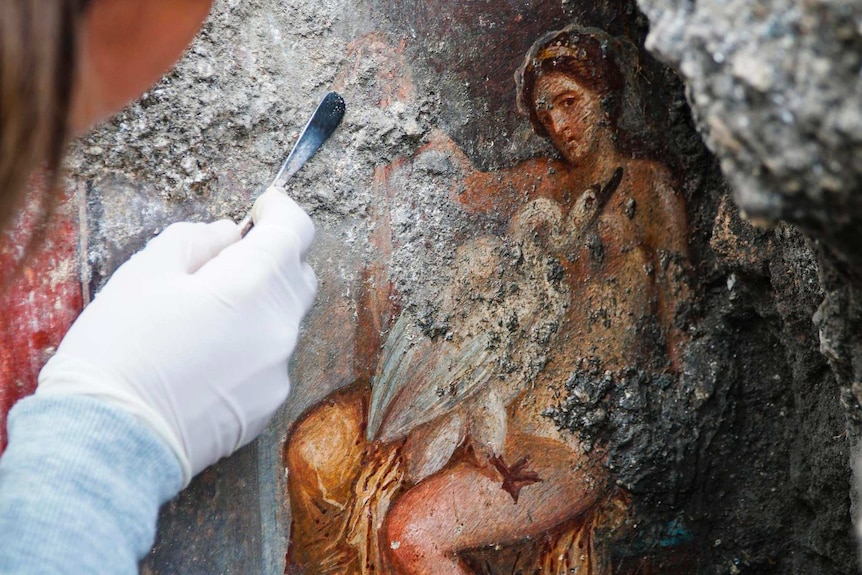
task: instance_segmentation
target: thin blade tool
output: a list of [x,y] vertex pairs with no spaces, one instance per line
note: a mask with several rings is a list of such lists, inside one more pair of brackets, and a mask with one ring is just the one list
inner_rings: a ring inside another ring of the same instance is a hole
[[[339,125],[346,111],[345,101],[337,92],[329,92],[323,98],[303,130],[300,136],[269,187],[276,187],[283,191],[287,182],[313,156]],[[243,237],[250,231],[253,226],[252,214],[250,210],[240,223],[241,233]]]

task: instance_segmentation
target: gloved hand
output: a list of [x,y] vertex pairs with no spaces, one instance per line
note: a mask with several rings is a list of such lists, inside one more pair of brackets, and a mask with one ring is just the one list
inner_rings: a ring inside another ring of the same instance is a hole
[[84,395],[99,398],[130,411],[152,427],[175,451],[183,470],[186,485],[196,473],[254,439],[263,429],[274,412],[289,394],[288,361],[296,343],[300,322],[312,304],[317,285],[315,275],[303,259],[314,237],[314,225],[301,208],[282,191],[271,188],[258,199],[253,209],[254,227],[243,240],[236,224],[226,220],[210,223],[178,223],[169,227],[120,268],[73,325],[53,357],[40,373],[37,395]]

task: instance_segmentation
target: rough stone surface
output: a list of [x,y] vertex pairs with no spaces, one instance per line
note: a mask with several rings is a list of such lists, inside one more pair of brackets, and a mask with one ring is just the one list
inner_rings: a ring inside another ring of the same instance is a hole
[[[766,2],[641,0],[640,5],[650,18],[652,29],[646,44],[655,54],[678,69],[687,83],[689,100],[698,124],[732,184],[739,207],[753,219],[766,224],[779,220],[795,223],[809,234],[816,264],[790,266],[790,278],[802,271],[809,277],[816,268],[821,291],[806,298],[807,309],[817,306],[813,319],[818,331],[820,352],[827,358],[845,411],[854,423],[849,427],[858,481],[858,425],[862,392],[862,340],[862,303],[860,297],[862,262],[862,197],[859,193],[862,149],[862,6],[859,2],[822,0],[803,2],[772,0]],[[814,358],[810,349],[797,347],[792,361],[811,376]],[[809,382],[826,384],[827,378],[817,377]],[[803,315],[796,323],[803,326],[809,316]],[[786,278],[782,283],[785,290],[791,287]]]
[[719,155],[723,170],[733,184],[738,205],[752,218],[765,221],[790,220],[828,242],[841,261],[858,273],[862,260],[862,245],[858,240],[862,202],[858,193],[862,178],[862,81],[858,72],[862,63],[862,6],[858,1],[834,0],[747,2],[743,0],[694,2],[679,0],[641,0],[640,5],[652,22],[647,48],[679,70],[687,82],[689,99],[708,143]]

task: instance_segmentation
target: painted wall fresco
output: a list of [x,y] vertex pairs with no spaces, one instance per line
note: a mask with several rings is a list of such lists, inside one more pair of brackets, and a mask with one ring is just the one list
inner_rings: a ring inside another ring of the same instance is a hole
[[[31,240],[36,229],[41,209],[34,200],[19,220],[17,231],[0,234],[0,282],[6,288],[0,299],[0,419],[0,455],[6,446],[6,415],[16,401],[35,391],[39,371],[55,349],[82,307],[83,297],[80,259],[79,208],[82,199],[79,194],[70,192],[58,208],[39,246],[31,250]],[[21,264],[24,253],[30,253],[26,264]]]
[[[286,573],[642,573],[690,568],[685,526],[671,521],[658,536],[639,534],[628,490],[619,486],[597,429],[610,419],[617,423],[639,410],[639,386],[667,386],[679,371],[686,338],[681,319],[690,303],[687,218],[676,160],[646,116],[654,102],[634,39],[581,23],[543,29],[539,21],[522,27],[517,15],[490,36],[496,40],[510,33],[528,47],[507,59],[518,63],[509,69],[473,50],[437,77],[443,94],[465,70],[490,86],[480,97],[460,96],[454,109],[484,99],[488,108],[468,112],[454,130],[445,111],[421,148],[376,169],[370,185],[375,197],[372,260],[364,269],[356,316],[352,368],[338,376],[344,386],[309,409],[289,433],[283,451],[291,525]],[[410,105],[424,97],[414,77],[423,75],[391,38],[375,33],[352,43],[351,63],[338,82],[347,93],[372,84],[382,107]],[[373,68],[376,82],[363,82],[357,69]],[[452,7],[472,22],[485,13]],[[613,405],[606,399],[611,386],[623,400]]]

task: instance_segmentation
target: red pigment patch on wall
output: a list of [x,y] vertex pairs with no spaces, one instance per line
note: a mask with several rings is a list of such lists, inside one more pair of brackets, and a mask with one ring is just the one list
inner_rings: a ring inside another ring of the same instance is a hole
[[39,247],[19,270],[16,276],[10,276],[23,253],[34,224],[36,209],[32,205],[22,216],[12,232],[0,235],[0,281],[8,284],[0,295],[0,454],[4,450],[7,442],[6,417],[14,403],[35,390],[39,371],[56,348],[65,333],[82,308],[77,198],[70,196],[59,208],[51,223],[47,236]]

